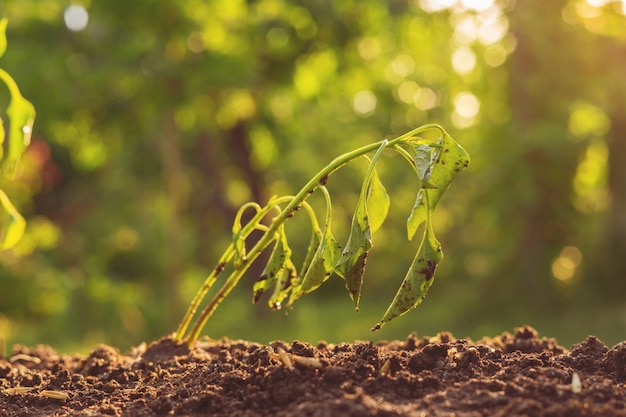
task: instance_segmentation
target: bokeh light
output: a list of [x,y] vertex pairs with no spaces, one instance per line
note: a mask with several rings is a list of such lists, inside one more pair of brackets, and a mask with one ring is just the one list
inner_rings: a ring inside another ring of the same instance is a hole
[[83,6],[74,4],[67,7],[64,13],[64,19],[66,27],[70,30],[76,32],[84,30],[87,26],[89,18],[88,12]]

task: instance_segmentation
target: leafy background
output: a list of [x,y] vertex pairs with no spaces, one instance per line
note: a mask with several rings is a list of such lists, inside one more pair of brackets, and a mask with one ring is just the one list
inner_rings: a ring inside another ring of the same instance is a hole
[[[473,165],[457,178],[435,214],[434,226],[446,254],[427,300],[420,307],[373,334],[369,331],[390,303],[418,244],[406,241],[405,222],[415,197],[414,175],[400,157],[385,154],[377,166],[393,202],[388,220],[374,237],[359,313],[355,313],[341,280],[335,278],[297,302],[289,314],[250,304],[252,283],[263,267],[259,265],[219,309],[205,331],[211,337],[243,338],[264,343],[275,339],[337,342],[358,339],[401,339],[414,330],[422,337],[446,330],[476,339],[529,323],[566,346],[594,333],[609,345],[624,339],[626,323],[626,117],[622,106],[626,99],[626,2],[601,0],[515,1],[499,0],[288,1],[284,0],[120,1],[0,0],[0,15],[9,19],[7,52],[0,61],[38,111],[33,136],[17,176],[0,184],[28,222],[25,236],[14,249],[0,253],[0,337],[7,345],[47,343],[62,351],[87,351],[99,342],[126,348],[173,332],[193,294],[228,243],[234,213],[246,200],[264,202],[274,194],[294,194],[312,175],[338,154],[383,138],[396,136],[425,123],[440,123],[471,153]],[[327,184],[334,200],[334,234],[345,239],[366,165],[355,163],[332,176]],[[295,218],[288,232],[294,251],[304,253],[308,240],[306,222]],[[311,197],[324,217],[321,196]],[[8,93],[2,89],[0,101],[5,110]]]

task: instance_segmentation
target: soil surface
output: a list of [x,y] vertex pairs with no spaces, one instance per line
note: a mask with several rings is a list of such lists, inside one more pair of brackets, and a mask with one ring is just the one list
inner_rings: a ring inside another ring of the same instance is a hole
[[626,341],[610,349],[593,335],[566,350],[553,339],[540,338],[531,327],[520,327],[513,332],[475,342],[443,333],[431,338],[421,338],[411,335],[404,341],[340,344],[319,343],[315,346],[299,342],[274,342],[267,345],[231,340],[197,342],[191,349],[165,338],[123,355],[110,346],[98,346],[88,357],[60,355],[47,346],[15,346],[11,357],[0,359],[0,416],[166,416],[321,416],[491,416],[626,416]]

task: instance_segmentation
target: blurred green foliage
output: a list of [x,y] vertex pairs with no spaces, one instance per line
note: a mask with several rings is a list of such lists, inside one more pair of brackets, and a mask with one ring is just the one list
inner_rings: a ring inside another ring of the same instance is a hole
[[[62,350],[85,350],[100,342],[126,347],[173,332],[193,294],[230,240],[230,228],[237,208],[247,200],[266,202],[271,195],[293,193],[334,156],[363,144],[398,135],[427,122],[441,124],[473,155],[472,165],[443,200],[434,225],[447,254],[426,304],[375,334],[368,332],[397,288],[416,248],[405,240],[404,222],[415,198],[412,173],[390,155],[382,157],[379,173],[394,203],[385,227],[377,234],[364,283],[361,313],[355,314],[340,279],[303,298],[288,315],[250,304],[252,282],[263,268],[259,266],[216,313],[206,330],[211,337],[244,338],[264,342],[274,339],[348,341],[358,338],[403,338],[410,330],[425,335],[448,329],[460,337],[490,335],[527,323],[567,345],[594,333],[609,344],[625,338],[626,315],[626,116],[621,107],[626,100],[626,20],[622,1],[578,0],[541,2],[424,0],[363,1],[351,0],[289,1],[285,0],[123,1],[0,0],[0,15],[9,19],[8,44],[2,63],[38,111],[38,122],[16,178],[1,186],[28,222],[24,239],[11,250],[0,253],[0,337],[11,343],[49,343]],[[356,164],[328,183],[340,220],[333,223],[337,238],[346,237],[364,168]],[[309,233],[300,233],[296,217],[290,238],[295,255],[305,252]],[[8,104],[8,94],[0,93],[2,109]],[[323,210],[322,199],[310,202]]]

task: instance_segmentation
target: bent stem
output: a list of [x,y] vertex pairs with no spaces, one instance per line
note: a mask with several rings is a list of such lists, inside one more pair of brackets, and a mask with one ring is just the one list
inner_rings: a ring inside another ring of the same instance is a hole
[[[231,242],[209,275],[205,280],[203,284],[194,297],[174,335],[174,340],[182,340],[187,329],[200,304],[208,292],[212,287],[221,273],[232,260],[236,253],[235,244]],[[244,239],[251,233],[270,210],[270,206],[259,210],[246,226],[241,229],[241,235]]]

